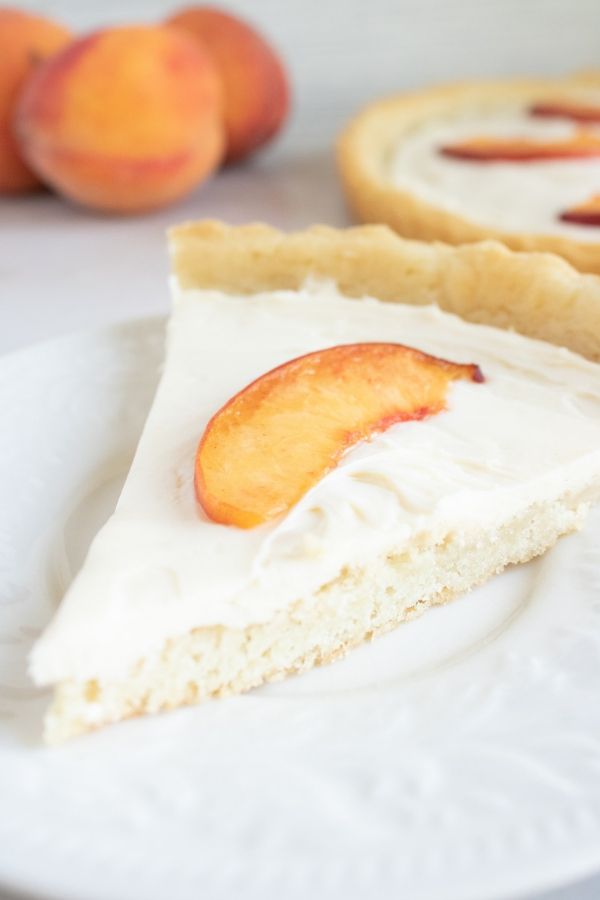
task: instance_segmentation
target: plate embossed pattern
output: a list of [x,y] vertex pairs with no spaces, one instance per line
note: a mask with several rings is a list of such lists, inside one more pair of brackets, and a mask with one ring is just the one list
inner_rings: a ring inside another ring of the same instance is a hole
[[[26,675],[26,655],[80,561],[92,525],[108,512],[96,497],[114,493],[127,468],[156,383],[162,351],[163,321],[149,320],[45,344],[0,360],[0,496],[0,883],[63,899],[224,897],[367,897],[484,898],[553,885],[600,865],[600,516],[595,514],[582,533],[563,540],[550,554],[360,650],[341,664],[242,697],[124,725],[49,751],[40,745],[40,724],[47,693],[33,688]],[[464,629],[481,620],[467,641]]]

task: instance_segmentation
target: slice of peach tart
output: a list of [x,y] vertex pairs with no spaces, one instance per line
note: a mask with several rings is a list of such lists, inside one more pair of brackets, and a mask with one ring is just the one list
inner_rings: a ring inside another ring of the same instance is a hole
[[169,327],[164,373],[116,511],[94,539],[86,561],[32,655],[31,672],[37,684],[57,686],[46,720],[46,740],[57,742],[108,723],[242,691],[337,658],[352,647],[472,588],[507,567],[544,553],[563,534],[579,528],[600,491],[600,279],[578,274],[560,259],[540,254],[517,254],[493,243],[456,247],[408,242],[377,226],[338,231],[320,226],[288,236],[262,225],[230,228],[214,222],[179,226],[171,232],[174,308]]

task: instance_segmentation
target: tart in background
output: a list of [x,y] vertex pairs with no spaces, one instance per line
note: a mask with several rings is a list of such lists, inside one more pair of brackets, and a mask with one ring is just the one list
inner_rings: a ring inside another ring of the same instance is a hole
[[448,85],[387,98],[369,105],[348,124],[338,141],[338,168],[350,207],[359,221],[388,224],[403,236],[458,244],[493,238],[516,250],[539,250],[557,253],[581,271],[600,273],[600,221],[597,198],[600,188],[600,71],[558,80],[526,80]]

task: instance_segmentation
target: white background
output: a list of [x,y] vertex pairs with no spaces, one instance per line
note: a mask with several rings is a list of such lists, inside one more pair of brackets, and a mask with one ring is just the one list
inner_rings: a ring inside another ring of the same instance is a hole
[[[98,216],[69,206],[48,195],[0,202],[0,353],[62,333],[168,309],[164,231],[168,225],[188,218],[217,217],[233,222],[262,219],[290,229],[318,221],[344,225],[347,221],[332,162],[332,144],[337,129],[353,111],[375,96],[436,81],[518,74],[557,74],[600,65],[600,0],[367,0],[235,0],[227,6],[254,20],[277,44],[290,69],[294,88],[294,111],[287,131],[274,147],[248,165],[220,174],[179,206],[143,218],[119,219]],[[176,8],[176,4],[153,0],[34,0],[26,6],[51,15],[80,30],[120,22],[151,21]],[[589,900],[600,897],[600,878],[544,896],[544,900]]]

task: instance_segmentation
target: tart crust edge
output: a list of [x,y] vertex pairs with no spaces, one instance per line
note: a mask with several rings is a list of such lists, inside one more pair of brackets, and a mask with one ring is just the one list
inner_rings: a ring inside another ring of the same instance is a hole
[[554,252],[566,259],[580,271],[600,274],[600,242],[582,242],[558,235],[521,232],[509,232],[485,226],[429,203],[415,194],[392,185],[387,178],[385,161],[390,144],[419,122],[471,106],[482,110],[495,107],[500,99],[526,103],[548,100],[572,100],[573,88],[600,87],[600,71],[578,74],[562,80],[527,80],[454,84],[390,97],[370,104],[351,120],[339,136],[337,144],[337,165],[347,203],[354,216],[361,222],[387,224],[403,236],[423,240],[440,240],[452,244],[460,244],[489,239],[499,240],[513,250]]
[[341,292],[350,297],[371,296],[381,300],[419,305],[433,304],[468,321],[508,329],[567,348],[600,363],[600,277],[579,272],[558,256],[538,252],[516,253],[495,240],[457,246],[403,239],[383,224],[339,229],[317,224],[301,232],[285,233],[260,223],[236,227],[213,221],[187,223],[169,230],[169,242],[173,274],[182,288],[198,288],[245,294],[282,289],[298,290],[309,277],[336,282]]

